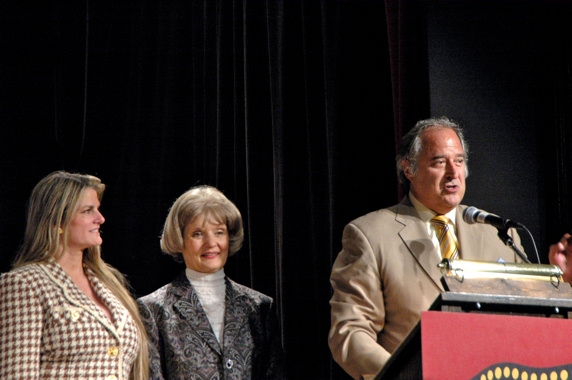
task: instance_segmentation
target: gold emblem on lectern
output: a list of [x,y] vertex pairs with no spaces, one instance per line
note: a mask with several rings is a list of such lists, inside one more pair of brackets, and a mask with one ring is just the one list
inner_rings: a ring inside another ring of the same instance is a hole
[[471,380],[501,380],[505,379],[516,380],[569,380],[572,369],[572,364],[562,366],[542,368],[538,368],[511,363],[500,363],[491,366],[485,369]]

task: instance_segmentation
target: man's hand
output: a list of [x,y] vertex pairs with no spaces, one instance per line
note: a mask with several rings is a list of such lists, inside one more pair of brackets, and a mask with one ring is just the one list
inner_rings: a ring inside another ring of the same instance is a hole
[[557,243],[550,245],[549,250],[549,254],[548,256],[550,264],[557,265],[563,272],[563,280],[571,284],[572,286],[572,235],[565,233],[561,239]]

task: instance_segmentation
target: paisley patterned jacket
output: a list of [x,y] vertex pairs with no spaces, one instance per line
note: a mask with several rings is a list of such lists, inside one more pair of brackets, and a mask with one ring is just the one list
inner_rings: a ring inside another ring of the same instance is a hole
[[278,333],[278,324],[273,300],[268,296],[236,283],[226,277],[225,312],[225,322],[222,348],[218,342],[196,293],[183,271],[173,282],[138,300],[141,314],[149,336],[151,376],[150,380],[201,379],[283,379],[283,356]]

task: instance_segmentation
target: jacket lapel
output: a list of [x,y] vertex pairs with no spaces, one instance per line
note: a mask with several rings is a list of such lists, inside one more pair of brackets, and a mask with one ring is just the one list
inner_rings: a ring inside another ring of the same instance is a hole
[[460,249],[461,255],[460,259],[467,260],[482,260],[482,256],[481,253],[485,250],[483,236],[482,234],[475,234],[470,231],[471,227],[463,220],[462,213],[467,206],[462,206],[457,208],[457,235],[460,241],[462,240]]
[[[64,296],[69,303],[91,315],[99,322],[119,340],[119,334],[112,322],[107,318],[95,303],[94,303],[78,288],[59,264],[54,261],[44,265],[38,265],[61,290]],[[110,295],[103,295],[104,302],[109,306],[109,299]],[[96,282],[100,284],[99,289],[95,289],[96,293],[101,297],[101,287],[103,284]],[[116,311],[114,316],[112,310],[112,315],[120,320],[125,319],[118,315]],[[90,270],[87,276],[92,282],[93,274]]]
[[[118,334],[121,334],[130,315],[123,305],[121,303],[101,281],[88,269],[87,270],[89,280],[95,292],[102,301],[108,308],[112,315],[114,328],[113,334],[117,335],[118,340],[119,338]],[[104,321],[108,322],[107,316]]]
[[403,242],[419,264],[425,272],[433,281],[439,289],[444,290],[441,283],[442,273],[438,267],[440,254],[434,245],[427,231],[427,227],[420,219],[414,207],[406,197],[397,207],[396,220],[404,226],[398,233]]
[[244,295],[235,287],[233,282],[225,276],[226,287],[225,302],[225,322],[223,338],[224,346],[226,347],[230,347],[234,346],[234,342],[241,330],[242,325],[248,321],[243,317],[252,313],[244,309],[249,307],[249,302],[244,302]]
[[221,347],[216,338],[213,331],[207,316],[199,300],[198,296],[190,283],[186,277],[184,271],[174,282],[173,287],[171,291],[176,300],[173,305],[174,309],[178,311],[183,319],[189,324],[194,334],[199,337],[204,341],[216,352],[221,356],[222,352]]

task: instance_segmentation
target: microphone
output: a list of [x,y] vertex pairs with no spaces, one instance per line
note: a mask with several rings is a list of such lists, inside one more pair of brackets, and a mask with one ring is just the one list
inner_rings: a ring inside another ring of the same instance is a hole
[[465,209],[463,213],[463,219],[466,223],[470,224],[479,223],[488,224],[493,226],[497,228],[506,229],[510,228],[523,229],[527,228],[523,224],[507,219],[494,215],[488,213],[484,211],[471,206]]

